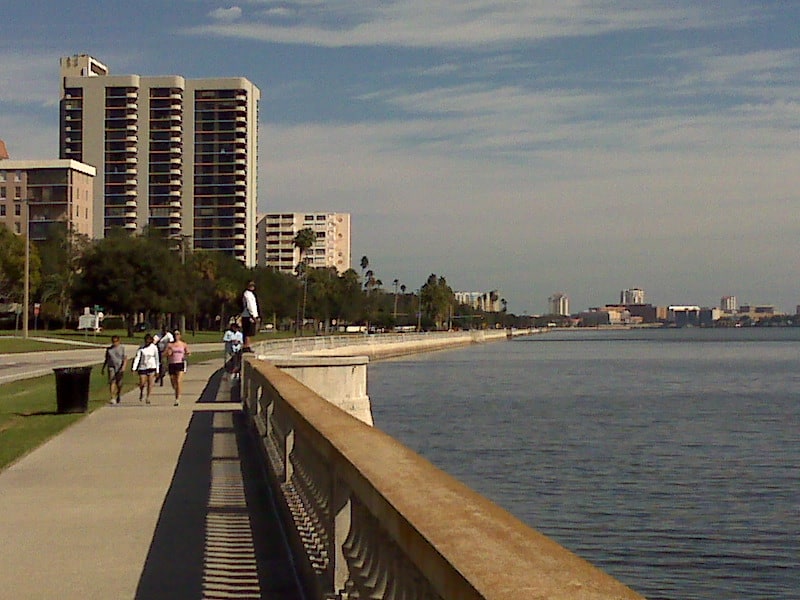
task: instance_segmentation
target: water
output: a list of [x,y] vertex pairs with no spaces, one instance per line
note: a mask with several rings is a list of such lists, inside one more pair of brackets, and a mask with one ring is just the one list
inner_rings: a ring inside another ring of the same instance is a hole
[[610,573],[650,599],[800,599],[800,329],[751,329],[713,330],[683,330],[562,332],[370,364],[369,387],[375,424],[535,528]]

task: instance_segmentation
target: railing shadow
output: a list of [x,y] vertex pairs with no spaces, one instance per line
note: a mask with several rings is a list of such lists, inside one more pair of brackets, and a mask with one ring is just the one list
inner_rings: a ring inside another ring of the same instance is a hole
[[[262,476],[244,416],[239,410],[196,410],[191,419],[170,487],[163,504],[145,564],[137,587],[136,600],[229,598],[238,600],[264,598],[301,599],[268,487]],[[205,404],[216,402],[218,395],[228,396],[221,370],[210,378],[198,402]]]

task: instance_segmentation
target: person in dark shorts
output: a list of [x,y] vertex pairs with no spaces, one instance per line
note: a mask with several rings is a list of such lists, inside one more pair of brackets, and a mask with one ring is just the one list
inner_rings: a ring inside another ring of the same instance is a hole
[[190,354],[189,346],[183,340],[180,331],[176,330],[173,333],[174,341],[168,344],[166,348],[166,353],[171,384],[175,394],[174,406],[179,406],[181,397],[183,376],[187,369],[187,359]]
[[111,345],[106,349],[104,362],[101,368],[101,375],[107,369],[111,400],[108,404],[119,404],[126,361],[125,349],[120,340],[118,334],[111,337]]
[[138,373],[139,379],[139,388],[140,392],[139,397],[140,403],[145,396],[146,403],[150,405],[150,397],[154,383],[160,369],[158,351],[152,335],[148,333],[145,336],[143,345],[138,349],[132,365],[132,370]]
[[242,352],[252,352],[250,345],[250,338],[256,335],[258,328],[258,323],[260,319],[257,300],[255,294],[255,281],[249,281],[242,297],[243,307],[242,315],[243,345]]

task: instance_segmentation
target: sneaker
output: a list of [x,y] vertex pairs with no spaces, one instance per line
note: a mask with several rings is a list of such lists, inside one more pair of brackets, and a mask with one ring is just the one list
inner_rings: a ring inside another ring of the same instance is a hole
[[174,405],[175,406],[179,406],[180,402],[179,400],[175,400]]
[[146,404],[150,405],[149,404],[151,403],[149,397],[145,400]]
[[114,398],[113,398],[107,403],[110,405],[114,405],[118,404],[118,400]]
[[140,403],[143,399],[143,389],[140,388],[139,399]]

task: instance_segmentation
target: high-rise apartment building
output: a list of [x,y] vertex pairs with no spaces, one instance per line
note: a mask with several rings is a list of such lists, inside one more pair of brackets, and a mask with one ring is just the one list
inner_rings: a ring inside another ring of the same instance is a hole
[[729,313],[733,313],[737,312],[738,308],[738,304],[736,296],[723,296],[720,301],[720,309],[725,312]]
[[71,160],[0,160],[0,222],[17,234],[27,234],[31,240],[40,241],[47,239],[53,227],[65,227],[67,231],[92,236],[93,184],[95,173],[94,167]]
[[548,298],[549,314],[554,315],[569,316],[569,299],[564,293],[556,293]]
[[645,304],[645,291],[639,288],[623,289],[620,294],[620,304],[625,305],[640,305]]
[[229,253],[248,266],[256,265],[257,162],[259,89],[245,78],[184,79],[180,76],[147,77],[136,75],[111,75],[107,67],[89,55],[61,58],[60,157],[77,160],[97,167],[94,191],[94,236],[103,237],[116,228],[131,232],[154,229],[169,237],[189,240],[192,248]]
[[272,267],[282,272],[293,273],[300,260],[300,250],[293,244],[298,231],[309,228],[314,231],[315,241],[305,256],[309,266],[316,268],[335,267],[340,274],[351,268],[351,252],[350,213],[329,213],[271,213],[259,217],[258,230],[258,265]]

